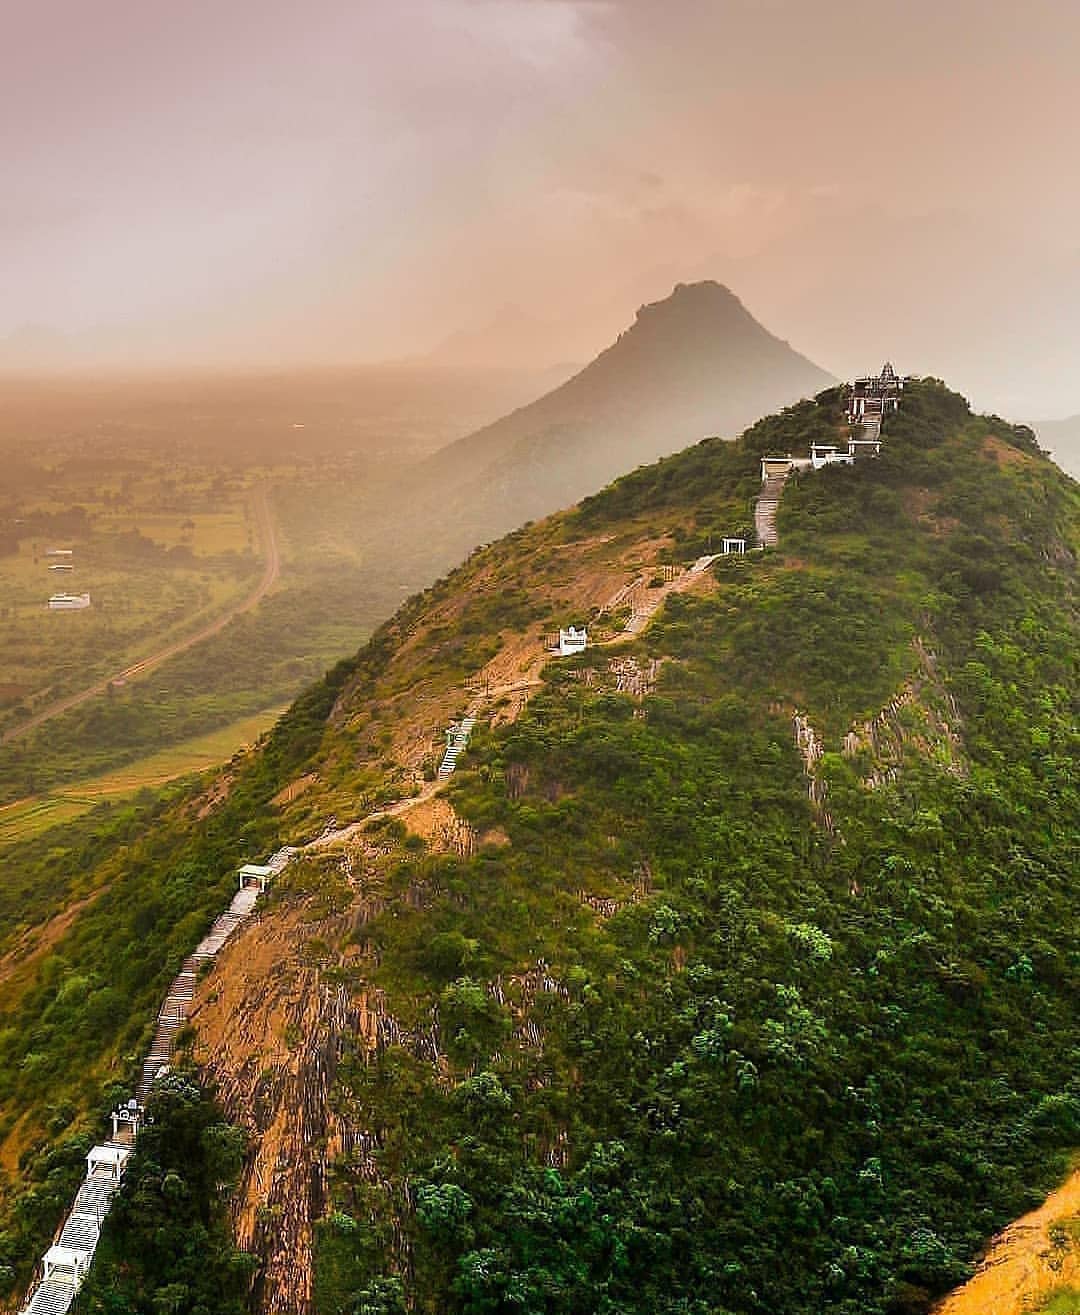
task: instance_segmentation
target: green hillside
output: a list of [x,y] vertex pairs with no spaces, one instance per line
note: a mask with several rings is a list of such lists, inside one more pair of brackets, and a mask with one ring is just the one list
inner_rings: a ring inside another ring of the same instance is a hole
[[[676,1315],[919,1312],[965,1275],[982,1242],[1059,1178],[1080,1138],[1078,950],[1072,888],[1078,861],[1076,552],[1080,543],[1080,490],[1037,450],[1029,430],[971,414],[963,400],[932,380],[910,386],[878,460],[800,478],[780,502],[778,550],[714,564],[700,586],[672,592],[644,632],[619,638],[620,613],[596,614],[592,581],[692,560],[749,520],[761,453],[799,451],[843,426],[838,389],[757,424],[734,445],[713,439],[623,479],[575,510],[512,534],[406,605],[361,653],[303,698],[250,760],[235,767],[229,797],[200,820],[190,803],[167,813],[136,843],[122,827],[87,863],[112,882],[17,988],[0,984],[0,1114],[38,1129],[9,1178],[8,1253],[16,1271],[55,1215],[87,1118],[131,1071],[161,990],[229,887],[231,864],[416,792],[410,726],[465,711],[463,683],[488,663],[525,671],[531,650],[518,639],[583,619],[598,642],[578,657],[542,665],[524,703],[494,691],[446,793],[466,843],[443,842],[403,812],[307,857],[273,895],[267,915],[208,981],[193,1046],[258,1155],[301,1092],[307,1140],[277,1144],[273,1186],[239,1186],[263,1269],[253,1292],[260,1308],[282,1291],[280,1255],[315,1224],[308,1271],[317,1312],[666,1312]],[[137,1272],[142,1296],[101,1310],[151,1309],[154,1282],[132,1211],[117,1212],[96,1291]],[[243,1050],[237,1000],[291,1017],[279,1049]],[[807,764],[793,740],[794,717],[822,752]],[[257,979],[263,937],[274,937],[272,969]],[[73,1070],[72,1036],[88,1072]],[[272,807],[284,785],[306,786]]]

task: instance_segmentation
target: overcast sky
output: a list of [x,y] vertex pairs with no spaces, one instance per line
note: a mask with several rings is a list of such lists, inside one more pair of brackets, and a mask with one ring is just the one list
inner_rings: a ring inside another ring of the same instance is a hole
[[664,295],[675,279],[709,275],[729,284],[767,325],[835,373],[847,373],[890,351],[904,367],[944,374],[992,403],[1048,414],[1080,409],[1080,5],[1070,0],[903,0],[292,0],[36,0],[6,3],[0,59],[0,334],[12,354],[48,354],[59,333],[79,350],[172,361],[381,359],[426,351],[455,330],[478,328],[510,303],[544,326],[553,360],[599,347],[642,299]]

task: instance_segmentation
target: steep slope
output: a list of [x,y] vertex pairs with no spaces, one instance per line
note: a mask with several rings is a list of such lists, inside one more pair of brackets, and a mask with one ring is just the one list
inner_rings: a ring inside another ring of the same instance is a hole
[[429,461],[426,478],[442,506],[468,506],[468,525],[483,525],[487,534],[502,532],[593,492],[619,474],[681,448],[711,433],[731,437],[762,414],[816,392],[832,382],[827,374],[763,328],[731,292],[713,281],[677,286],[668,299],[640,308],[635,322],[615,343],[566,383],[531,404],[441,450]]
[[[331,811],[339,823],[277,894],[278,909],[231,951],[196,1015],[198,1054],[258,1143],[240,1205],[240,1242],[264,1255],[261,1309],[332,1311],[393,1300],[398,1281],[420,1310],[920,1311],[964,1274],[983,1239],[1060,1171],[1059,1151],[1077,1139],[1076,964],[1069,881],[1076,868],[1075,585],[1077,494],[1018,429],[970,416],[960,398],[925,384],[910,391],[879,461],[801,479],[780,504],[780,552],[718,564],[669,597],[644,635],[620,637],[623,614],[595,610],[636,578],[659,594],[671,572],[747,519],[761,450],[792,450],[839,427],[835,394],[756,427],[736,446],[712,442],[624,480],[577,512],[523,531],[485,551],[398,616],[360,660],[305,771],[317,778],[283,817],[284,835],[312,834]],[[446,720],[470,711],[480,721],[444,801],[420,785]],[[585,619],[596,643],[579,658],[551,663],[541,637],[558,623]]]
[[[1080,494],[1018,428],[977,416],[938,384],[912,385],[878,459],[789,481],[778,510],[779,549],[684,570],[751,522],[761,453],[799,451],[844,429],[836,390],[754,426],[737,444],[711,440],[622,480],[578,509],[509,535],[404,607],[360,654],[311,691],[224,787],[107,860],[112,886],[21,996],[0,1001],[0,1100],[41,1127],[62,1101],[89,1107],[137,1046],[147,1001],[230,883],[229,865],[288,840],[309,846],[200,989],[189,1043],[251,1147],[236,1203],[237,1239],[260,1257],[254,1308],[276,1311],[433,1311],[818,1312],[920,1312],[965,1274],[983,1242],[1055,1180],[1080,1133],[1077,1074],[1077,953],[1071,883],[1077,867],[1076,578]],[[448,720],[476,716],[471,744],[444,788],[433,780]],[[25,1162],[41,1186],[18,1218],[40,1217],[72,1139]],[[544,637],[561,624],[586,621],[592,643],[579,657],[552,661]],[[123,1285],[126,1241],[118,1219],[101,1283]]]

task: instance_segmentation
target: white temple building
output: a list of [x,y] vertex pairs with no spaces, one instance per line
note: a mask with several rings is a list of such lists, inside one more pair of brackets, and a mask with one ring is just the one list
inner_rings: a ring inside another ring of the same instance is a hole
[[568,656],[584,651],[588,645],[587,631],[585,627],[577,628],[571,626],[566,629],[560,629],[558,651],[561,656]]

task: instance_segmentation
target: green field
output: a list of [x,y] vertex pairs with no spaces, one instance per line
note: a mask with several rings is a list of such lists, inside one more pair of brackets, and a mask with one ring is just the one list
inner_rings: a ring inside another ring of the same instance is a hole
[[1050,1295],[1046,1302],[1038,1307],[1038,1315],[1080,1315],[1080,1289],[1071,1285],[1059,1289]]
[[[174,491],[175,510],[159,510],[155,500],[165,495],[156,480],[119,490],[109,485],[49,473],[19,489],[1,517],[12,535],[0,557],[0,729],[14,725],[42,703],[77,690],[144,657],[174,639],[199,628],[245,596],[257,580],[266,546],[258,542],[249,489],[243,486],[223,488],[209,483],[201,470],[187,471],[183,496]],[[58,592],[89,593],[93,602],[86,611],[52,612],[45,606],[50,595]],[[70,550],[71,557],[50,557],[52,549]],[[50,569],[69,564],[72,570]]]
[[236,752],[254,742],[273,725],[284,709],[277,707],[243,718],[210,733],[173,745],[132,764],[39,796],[20,801],[0,808],[0,847],[27,839],[53,827],[75,819],[106,800],[119,800],[133,795],[144,789],[154,789],[186,776],[204,772],[226,761]]

